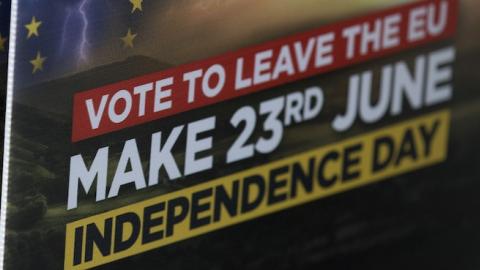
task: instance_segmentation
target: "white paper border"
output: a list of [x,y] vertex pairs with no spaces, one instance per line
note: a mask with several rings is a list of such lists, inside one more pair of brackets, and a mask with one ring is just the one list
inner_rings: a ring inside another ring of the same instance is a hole
[[7,83],[6,103],[5,120],[4,143],[2,182],[0,218],[0,269],[4,270],[5,250],[6,226],[7,204],[9,175],[10,155],[11,122],[12,118],[12,111],[14,79],[15,61],[17,20],[18,10],[18,0],[11,0],[11,9],[10,30],[9,45]]

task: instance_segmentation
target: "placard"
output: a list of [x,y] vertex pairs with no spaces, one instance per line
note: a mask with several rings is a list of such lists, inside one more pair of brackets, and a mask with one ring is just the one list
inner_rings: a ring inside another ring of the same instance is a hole
[[279,269],[358,268],[362,269],[407,268],[472,269],[479,265],[477,244],[479,169],[478,148],[480,97],[475,88],[479,81],[475,58],[480,52],[474,1],[442,0],[410,1],[275,1],[213,0],[189,1],[109,0],[28,1],[12,1],[10,35],[0,27],[0,60],[5,71],[8,40],[10,44],[6,107],[5,146],[0,227],[0,269]]

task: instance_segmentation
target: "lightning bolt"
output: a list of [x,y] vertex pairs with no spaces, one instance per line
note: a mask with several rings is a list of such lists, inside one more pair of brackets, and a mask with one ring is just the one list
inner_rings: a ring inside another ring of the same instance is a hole
[[85,6],[91,1],[89,0],[83,0],[79,6],[78,11],[78,12],[81,16],[83,24],[82,29],[81,35],[81,39],[79,51],[79,59],[84,62],[87,61],[87,48],[90,44],[88,40],[87,34],[89,23],[88,18],[85,11]]

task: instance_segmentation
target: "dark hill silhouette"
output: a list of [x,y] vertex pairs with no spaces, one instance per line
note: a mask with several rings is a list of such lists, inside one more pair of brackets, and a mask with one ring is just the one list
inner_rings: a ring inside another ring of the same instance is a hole
[[15,93],[15,98],[16,102],[38,109],[42,111],[55,114],[67,119],[71,118],[73,95],[78,92],[84,91],[142,75],[167,69],[171,67],[171,65],[158,61],[155,59],[143,56],[132,56],[123,61],[113,63],[101,66],[79,73],[28,87],[20,90]]

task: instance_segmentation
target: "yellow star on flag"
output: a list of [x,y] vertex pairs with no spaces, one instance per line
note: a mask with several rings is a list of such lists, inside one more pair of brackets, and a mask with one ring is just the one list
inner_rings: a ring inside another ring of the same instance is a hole
[[37,52],[36,58],[30,61],[30,62],[33,66],[33,69],[32,74],[34,74],[38,71],[41,70],[39,71],[43,70],[43,65],[46,59],[47,59],[46,57],[42,57],[40,52]]
[[129,0],[132,5],[132,11],[130,12],[134,13],[136,10],[143,11],[142,8],[142,6],[143,0]]
[[3,52],[7,49],[5,47],[8,38],[6,37],[2,37],[1,32],[0,35],[0,51]]
[[33,36],[39,36],[38,30],[42,23],[41,21],[37,21],[35,16],[33,16],[31,21],[30,23],[25,25],[26,29],[27,27],[28,33],[27,38],[29,38]]
[[123,37],[121,39],[123,42],[125,48],[130,47],[128,48],[133,48],[134,46],[133,42],[137,35],[132,33],[130,28],[129,27],[127,34]]

